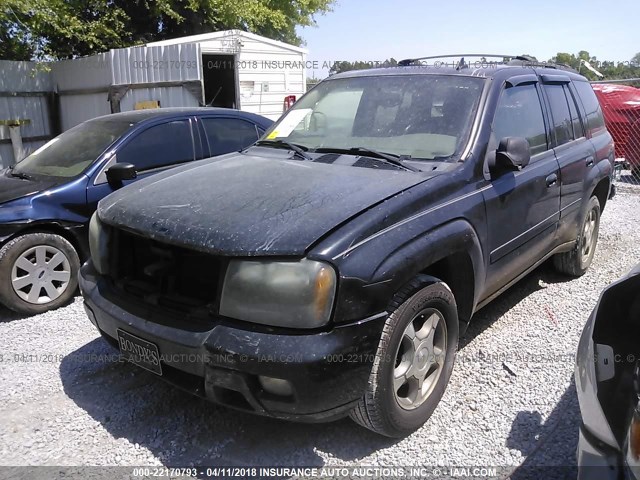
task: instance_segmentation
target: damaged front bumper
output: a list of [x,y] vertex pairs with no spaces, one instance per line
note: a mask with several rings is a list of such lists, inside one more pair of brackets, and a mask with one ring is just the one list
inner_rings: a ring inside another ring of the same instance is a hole
[[[88,316],[106,340],[117,348],[118,344],[119,330],[157,346],[164,380],[195,395],[232,408],[288,420],[316,422],[328,421],[345,416],[362,395],[367,385],[386,315],[382,314],[359,322],[313,333],[278,329],[217,319],[207,326],[198,327],[188,326],[179,318],[164,319],[160,322],[153,321],[152,314],[135,310],[135,314],[109,300],[109,282],[98,275],[89,261],[80,271],[80,284]],[[282,384],[287,388],[272,388]]]

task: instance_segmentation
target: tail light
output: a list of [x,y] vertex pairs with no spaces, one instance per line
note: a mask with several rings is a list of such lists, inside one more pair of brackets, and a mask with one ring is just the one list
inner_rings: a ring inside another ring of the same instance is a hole
[[284,101],[283,109],[283,113],[290,109],[297,100],[297,97],[294,95],[287,95],[289,96],[285,96]]

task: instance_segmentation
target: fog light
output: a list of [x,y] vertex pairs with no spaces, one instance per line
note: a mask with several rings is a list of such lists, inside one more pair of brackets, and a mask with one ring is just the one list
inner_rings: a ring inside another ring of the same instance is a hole
[[266,392],[279,396],[293,396],[293,388],[290,382],[286,380],[271,377],[263,376],[259,376],[258,379],[261,386]]

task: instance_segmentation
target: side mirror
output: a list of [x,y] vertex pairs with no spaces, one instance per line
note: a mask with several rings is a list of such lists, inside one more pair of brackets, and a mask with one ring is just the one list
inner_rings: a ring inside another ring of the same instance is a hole
[[498,176],[508,171],[518,171],[525,167],[529,164],[531,156],[529,143],[525,138],[517,137],[505,137],[500,142],[498,148],[495,153],[495,157],[490,160],[489,165],[489,170],[492,175]]
[[115,190],[121,188],[123,185],[123,181],[129,180],[133,180],[137,178],[137,172],[134,165],[127,163],[117,163],[106,170],[107,183]]

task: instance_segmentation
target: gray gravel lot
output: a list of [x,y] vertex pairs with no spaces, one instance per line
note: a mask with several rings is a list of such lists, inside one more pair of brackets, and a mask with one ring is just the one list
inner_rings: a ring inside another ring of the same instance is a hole
[[285,466],[362,465],[484,465],[501,466],[538,465],[574,465],[579,414],[572,374],[578,338],[601,290],[640,261],[640,196],[626,189],[610,202],[604,214],[594,266],[583,278],[567,281],[546,264],[477,314],[463,341],[448,391],[430,421],[413,435],[399,442],[379,437],[346,420],[329,424],[307,425],[281,422],[219,408],[174,389],[152,375],[130,365],[102,358],[114,354],[85,317],[80,298],[66,308],[25,319],[0,308],[0,465],[281,465]]

